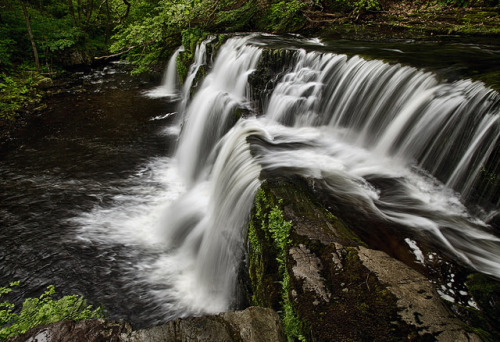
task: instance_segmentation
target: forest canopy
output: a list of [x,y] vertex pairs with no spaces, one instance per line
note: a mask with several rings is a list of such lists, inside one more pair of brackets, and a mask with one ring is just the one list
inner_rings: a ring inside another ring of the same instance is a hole
[[1,0],[0,5],[0,73],[9,73],[16,69],[38,69],[48,73],[60,67],[90,63],[95,56],[109,55],[126,56],[139,67],[139,71],[146,70],[149,64],[167,55],[182,42],[195,41],[209,32],[262,31],[279,33],[286,32],[304,32],[326,26],[333,22],[360,21],[367,17],[385,13],[391,4],[404,3],[428,7],[437,6],[442,9],[452,7],[485,6],[496,9],[498,18],[499,0],[430,0],[411,1],[377,0],[250,0],[246,1],[238,0]]

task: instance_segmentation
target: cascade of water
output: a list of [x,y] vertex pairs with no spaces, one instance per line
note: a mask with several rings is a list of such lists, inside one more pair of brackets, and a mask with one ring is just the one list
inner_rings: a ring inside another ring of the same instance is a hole
[[253,159],[246,138],[251,134],[265,134],[259,126],[250,121],[243,121],[228,132],[218,145],[214,164],[207,190],[210,199],[204,216],[187,237],[181,247],[182,252],[190,251],[194,257],[193,262],[193,278],[182,285],[189,286],[184,298],[193,302],[188,305],[200,307],[211,312],[226,310],[234,301],[236,291],[237,275],[244,249],[245,233],[243,229],[248,221],[248,216],[253,204],[253,199],[260,183],[259,178],[261,168]]
[[188,314],[203,312],[218,312],[229,309],[236,295],[237,270],[240,266],[245,236],[243,229],[247,221],[259,183],[259,176],[261,169],[252,156],[246,138],[251,134],[265,135],[263,130],[251,120],[239,120],[236,110],[247,106],[247,76],[254,68],[260,54],[260,50],[245,43],[252,37],[230,39],[220,50],[211,72],[207,75],[200,88],[186,109],[185,122],[176,156],[177,166],[188,188],[166,211],[159,223],[159,233],[170,253],[159,260],[155,268],[163,271],[150,275],[153,282],[160,282],[159,277],[166,280],[173,286],[161,294],[176,305],[177,313]]
[[182,101],[180,105],[179,112],[184,114],[188,101],[190,100],[193,83],[197,75],[200,68],[201,67],[207,64],[207,45],[215,39],[215,37],[209,37],[196,47],[194,58],[194,60],[190,67],[183,86],[183,96]]
[[146,96],[153,98],[167,97],[176,98],[180,97],[179,84],[179,78],[177,70],[177,63],[176,65],[177,58],[180,52],[184,51],[184,47],[180,46],[172,55],[168,63],[164,73],[161,85],[145,93]]
[[414,68],[388,64],[377,60],[367,61],[356,56],[351,58],[341,55],[302,51],[294,68],[275,88],[266,112],[267,117],[286,125],[303,126],[316,126],[327,125],[344,131],[344,138],[360,146],[367,147],[382,155],[390,155],[411,163],[415,162],[445,183],[461,193],[466,198],[471,194],[482,169],[496,145],[500,132],[498,118],[500,111],[500,96],[487,89],[480,83],[466,80],[452,83],[439,83],[433,74],[420,71]]
[[179,161],[179,167],[188,184],[192,184],[205,169],[205,161],[218,141],[234,124],[238,118],[238,110],[244,109],[249,101],[247,97],[247,77],[254,70],[260,55],[260,49],[246,44],[250,37],[230,39],[221,49],[214,63],[213,70],[204,80],[200,89],[193,98],[185,114],[185,123],[176,155]]
[[[252,36],[230,38],[220,49],[211,69],[193,97],[189,96],[191,86],[199,67],[206,63],[206,42],[199,46],[184,89],[184,101],[180,108],[183,124],[174,163],[167,163],[182,180],[176,178],[178,197],[165,208],[155,203],[153,216],[142,205],[140,211],[150,224],[151,216],[158,217],[151,240],[165,250],[160,251],[156,263],[141,266],[147,279],[154,284],[168,284],[164,290],[157,289],[156,294],[178,315],[227,310],[233,302],[236,290],[237,269],[243,253],[244,231],[262,170],[286,176],[298,175],[311,179],[333,198],[368,216],[405,227],[416,235],[429,236],[441,247],[462,262],[500,278],[500,239],[489,232],[486,224],[470,217],[458,198],[443,183],[468,195],[474,187],[478,173],[498,148],[500,97],[480,84],[469,81],[440,82],[434,74],[409,67],[331,53],[298,51],[294,55],[296,65],[278,81],[266,103],[265,114],[258,118],[241,118],[241,111],[254,112],[247,76],[254,71],[261,55],[262,44],[255,44]],[[118,232],[125,225],[109,223],[102,230],[109,236],[109,226],[115,225]],[[441,179],[441,184],[426,172],[413,172],[419,166]],[[135,238],[127,236],[127,244]]]
[[[295,68],[281,78],[273,90],[263,118],[238,120],[237,110],[250,106],[247,77],[255,68],[261,53],[261,49],[248,42],[252,37],[230,39],[221,49],[212,69],[186,109],[185,123],[176,157],[179,163],[179,170],[188,185],[187,199],[200,194],[207,196],[199,208],[180,210],[192,200],[174,208],[178,215],[187,212],[189,217],[176,226],[170,226],[167,240],[174,242],[185,260],[192,259],[190,276],[179,282],[182,294],[191,307],[201,305],[216,311],[229,306],[234,295],[236,262],[241,255],[242,231],[251,207],[261,168],[282,175],[299,175],[313,179],[332,196],[357,208],[367,215],[400,225],[423,235],[429,234],[442,247],[462,262],[489,274],[500,275],[500,265],[497,260],[500,240],[488,232],[485,224],[469,217],[465,208],[451,192],[425,175],[413,172],[408,166],[416,159],[424,169],[431,158],[439,175],[441,165],[450,164],[447,175],[450,186],[471,188],[474,181],[470,179],[486,161],[498,138],[498,96],[487,91],[481,84],[468,81],[440,84],[434,75],[413,68],[325,53],[297,51]],[[436,156],[432,150],[434,145],[441,145],[447,151]],[[450,151],[458,149],[457,144],[463,144],[458,160]],[[259,135],[250,146],[246,138],[251,135]],[[445,142],[445,135],[461,142]],[[447,131],[447,126],[456,128],[459,132]]]

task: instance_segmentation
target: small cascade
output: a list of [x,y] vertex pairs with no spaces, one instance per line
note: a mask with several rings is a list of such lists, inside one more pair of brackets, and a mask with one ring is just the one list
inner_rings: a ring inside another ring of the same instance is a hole
[[247,79],[249,74],[254,70],[260,54],[259,48],[246,44],[250,37],[230,39],[220,50],[214,63],[212,72],[206,76],[200,88],[192,100],[184,115],[184,125],[177,152],[181,174],[185,175],[187,184],[192,184],[205,169],[206,160],[217,143],[235,123],[239,116],[238,111],[247,107],[249,101],[248,96]]
[[177,65],[176,65],[178,54],[184,51],[184,47],[182,45],[174,52],[169,61],[164,73],[161,85],[153,89],[146,92],[145,95],[152,98],[168,97],[173,99],[180,98],[180,82],[177,70]]
[[264,131],[257,125],[251,121],[242,121],[225,135],[216,148],[215,158],[211,175],[207,181],[199,183],[190,191],[199,194],[201,184],[209,199],[204,214],[200,221],[192,227],[179,248],[185,260],[191,260],[193,273],[184,278],[179,279],[179,284],[182,289],[181,296],[181,301],[189,307],[210,312],[219,312],[227,309],[233,304],[236,296],[238,271],[244,252],[245,232],[242,228],[246,226],[253,203],[253,199],[260,184],[259,177],[261,169],[252,156],[246,139],[250,134],[265,135]]
[[207,44],[211,43],[216,37],[209,37],[196,47],[194,58],[194,60],[190,67],[184,83],[182,92],[183,96],[181,104],[179,110],[180,113],[184,113],[187,104],[191,97],[191,93],[193,85],[195,79],[198,74],[199,69],[207,64]]

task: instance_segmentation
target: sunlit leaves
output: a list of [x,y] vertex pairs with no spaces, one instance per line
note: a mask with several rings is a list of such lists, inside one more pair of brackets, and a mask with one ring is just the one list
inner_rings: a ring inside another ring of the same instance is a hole
[[[7,302],[0,303],[0,340],[4,341],[13,336],[27,332],[30,329],[37,326],[65,320],[70,320],[77,321],[103,317],[102,308],[94,309],[89,305],[87,305],[85,299],[80,296],[76,295],[65,296],[57,300],[52,298],[55,293],[55,287],[50,285],[44,293],[38,298],[28,298],[24,301],[20,313],[13,313],[14,305]],[[8,288],[0,287],[0,296],[8,293],[12,291],[12,287],[20,284],[18,282],[12,282]]]

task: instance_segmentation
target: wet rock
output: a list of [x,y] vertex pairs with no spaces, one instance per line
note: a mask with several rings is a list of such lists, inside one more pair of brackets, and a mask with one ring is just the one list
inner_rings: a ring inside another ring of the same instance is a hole
[[313,302],[314,305],[318,305],[320,301],[329,302],[331,295],[326,288],[324,282],[324,278],[320,275],[323,268],[321,261],[302,244],[298,245],[300,246],[290,248],[289,252],[296,264],[292,268],[292,272],[295,278],[303,280],[303,292],[310,291],[314,292],[316,298]]
[[361,246],[359,249],[358,255],[362,263],[376,276],[379,281],[387,286],[387,289],[397,298],[398,314],[402,320],[411,325],[416,327],[420,334],[429,334],[436,336],[436,340],[441,341],[481,341],[481,339],[475,335],[464,331],[464,325],[459,319],[455,317],[439,298],[438,294],[430,282],[422,275],[401,262],[390,257],[384,252],[368,249]]
[[278,314],[270,309],[255,307],[251,307],[242,311],[230,312],[212,316],[206,316],[182,319],[178,319],[163,325],[147,329],[139,330],[127,335],[123,335],[121,341],[132,342],[152,342],[156,341],[169,342],[180,342],[184,341],[197,342],[231,342],[235,341],[242,342],[278,341],[285,341]]
[[53,86],[53,80],[50,78],[43,78],[35,84],[35,87],[41,89],[45,89],[49,88]]
[[121,334],[131,332],[131,326],[126,323],[109,322],[101,319],[95,320],[75,322],[71,321],[64,321],[34,328],[22,335],[9,339],[8,342],[76,342],[80,341],[91,342],[116,342],[121,341]]
[[278,314],[270,309],[255,307],[250,307],[243,311],[229,312],[216,315],[179,319],[167,323],[162,325],[140,330],[133,331],[130,325],[126,323],[109,322],[104,320],[80,321],[82,322],[65,321],[35,328],[24,334],[9,340],[9,342],[111,342],[182,342],[236,342],[285,341]]
[[[285,221],[291,222],[292,227],[288,239],[286,266],[288,288],[271,288],[273,292],[281,294],[280,303],[288,302],[292,308],[294,317],[284,319],[286,332],[293,338],[304,337],[308,340],[327,341],[479,341],[479,337],[467,330],[465,325],[444,304],[430,282],[418,272],[383,252],[370,249],[339,219],[331,214],[317,201],[304,180],[298,179],[288,180],[280,179],[267,179],[262,186],[265,195],[260,197],[249,231],[249,265],[253,303],[267,306],[265,291],[270,288],[257,281],[268,279],[268,272],[278,273],[276,268],[264,267],[280,257],[271,233],[265,230],[270,211],[279,207]],[[274,284],[285,284],[284,279],[275,279]],[[294,326],[286,326],[286,321],[295,321]],[[275,310],[286,312],[283,307]]]

